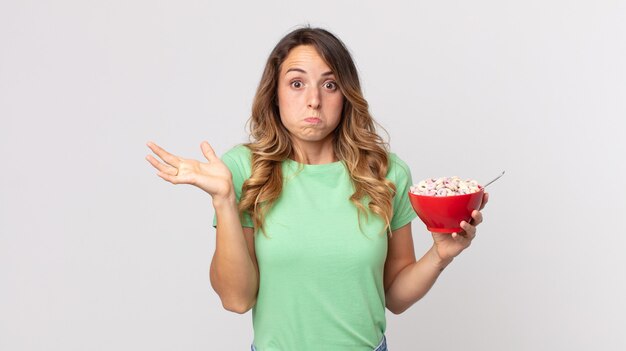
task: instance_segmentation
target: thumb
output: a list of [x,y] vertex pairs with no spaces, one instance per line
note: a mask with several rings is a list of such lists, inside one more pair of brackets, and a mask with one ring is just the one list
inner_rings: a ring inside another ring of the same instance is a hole
[[203,141],[201,144],[201,149],[203,154],[206,159],[210,162],[216,161],[218,158],[213,149],[207,141]]

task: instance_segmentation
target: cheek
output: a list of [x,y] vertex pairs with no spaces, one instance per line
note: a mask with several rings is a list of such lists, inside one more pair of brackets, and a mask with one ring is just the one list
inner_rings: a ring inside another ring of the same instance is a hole
[[292,97],[289,96],[288,92],[281,89],[278,89],[277,93],[278,101],[277,101],[281,119],[282,120],[290,115],[290,110],[292,109],[291,104],[292,106]]
[[287,89],[278,89],[277,94],[278,98],[279,106],[282,106],[286,108],[292,108],[297,105],[300,101],[301,97],[297,92],[291,91]]
[[283,102],[279,104],[279,110],[281,119],[284,123],[285,122],[289,123],[289,121],[293,120],[295,115],[299,114],[298,113],[297,107],[292,100],[283,100]]
[[331,110],[334,114],[338,114],[340,115],[343,109],[344,96],[340,95],[338,96],[331,96],[328,100],[327,106],[329,110]]

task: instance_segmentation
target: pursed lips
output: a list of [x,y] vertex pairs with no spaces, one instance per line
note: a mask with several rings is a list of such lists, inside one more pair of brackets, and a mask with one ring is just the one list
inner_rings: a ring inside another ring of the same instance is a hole
[[316,124],[321,122],[321,119],[318,117],[308,117],[304,119],[305,122],[313,124]]

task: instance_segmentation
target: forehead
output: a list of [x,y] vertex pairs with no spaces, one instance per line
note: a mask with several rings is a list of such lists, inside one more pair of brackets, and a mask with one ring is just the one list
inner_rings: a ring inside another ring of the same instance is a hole
[[281,72],[284,74],[290,68],[298,67],[303,68],[307,67],[311,69],[314,68],[327,71],[331,69],[318,52],[316,48],[310,45],[300,45],[290,50],[289,53],[281,65]]

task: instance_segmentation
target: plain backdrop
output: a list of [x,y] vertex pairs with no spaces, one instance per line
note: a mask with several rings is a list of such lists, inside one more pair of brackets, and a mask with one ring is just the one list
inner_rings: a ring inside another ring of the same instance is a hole
[[[215,244],[211,198],[197,188],[163,182],[144,158],[150,152],[145,143],[151,139],[179,156],[201,159],[200,142],[209,140],[219,155],[247,139],[245,125],[266,58],[281,36],[304,24],[324,27],[339,36],[352,52],[372,114],[388,132],[391,149],[411,167],[414,183],[424,178],[456,175],[486,182],[505,170],[507,174],[488,188],[490,198],[475,242],[448,267],[428,295],[400,316],[387,312],[390,350],[626,350],[625,174],[626,60],[626,5],[624,1],[386,1],[249,1],[21,1],[0,0],[0,350],[248,350],[252,337],[251,312],[241,315],[225,311],[209,283],[208,271]],[[418,218],[412,223],[417,256],[427,251],[433,239]]]

